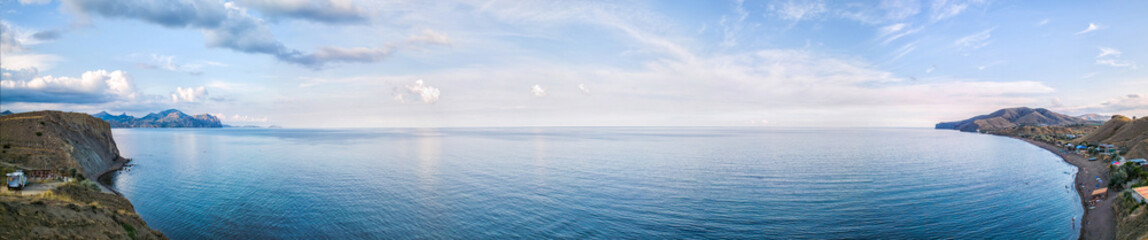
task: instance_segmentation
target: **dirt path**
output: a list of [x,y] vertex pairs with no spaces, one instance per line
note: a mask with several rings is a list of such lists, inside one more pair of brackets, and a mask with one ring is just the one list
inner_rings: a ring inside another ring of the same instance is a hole
[[19,191],[13,191],[9,190],[5,187],[3,191],[5,191],[17,194],[23,196],[38,195],[54,189],[59,186],[65,182],[59,181],[50,181],[52,182],[38,183],[30,183],[23,189]]
[[1079,239],[1115,239],[1116,226],[1114,209],[1112,207],[1113,200],[1117,196],[1116,192],[1108,191],[1108,198],[1102,200],[1092,209],[1088,209],[1087,204],[1092,191],[1098,189],[1096,177],[1100,178],[1105,184],[1100,184],[1100,188],[1106,187],[1109,175],[1106,161],[1088,161],[1086,157],[1072,153],[1061,153],[1062,148],[1052,144],[1025,139],[1022,140],[1043,148],[1061,157],[1067,162],[1078,167],[1074,186],[1079,194],[1085,211]]

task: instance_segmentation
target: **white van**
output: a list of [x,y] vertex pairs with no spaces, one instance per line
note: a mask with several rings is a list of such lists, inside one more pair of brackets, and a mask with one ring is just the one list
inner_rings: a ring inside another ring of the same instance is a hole
[[7,186],[9,190],[19,190],[24,188],[27,184],[27,179],[22,171],[15,171],[17,172],[8,173],[6,174],[7,178]]

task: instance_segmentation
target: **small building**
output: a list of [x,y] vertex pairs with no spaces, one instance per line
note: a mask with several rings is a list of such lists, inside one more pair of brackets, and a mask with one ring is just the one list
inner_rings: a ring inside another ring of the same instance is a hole
[[1140,164],[1138,165],[1143,165],[1148,164],[1148,160],[1141,158],[1137,158],[1139,159],[1131,159],[1126,161],[1126,162]]
[[1092,192],[1091,197],[1095,198],[1096,197],[1100,196],[1102,198],[1106,198],[1107,196],[1107,188],[1099,188],[1101,189],[1097,189]]
[[1144,186],[1142,187],[1133,188],[1132,191],[1132,195],[1134,199],[1138,202],[1144,202],[1145,200],[1145,196],[1148,196],[1148,186]]
[[32,179],[42,180],[47,179],[55,178],[56,174],[51,170],[24,170],[25,175],[29,178]]

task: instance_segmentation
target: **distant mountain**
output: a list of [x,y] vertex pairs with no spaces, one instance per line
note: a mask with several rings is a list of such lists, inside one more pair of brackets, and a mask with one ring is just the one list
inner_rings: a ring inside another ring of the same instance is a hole
[[14,114],[14,113],[8,110],[4,110],[3,112],[0,112],[0,116],[8,115],[13,114]]
[[1089,113],[1091,114],[1087,114],[1078,116],[1076,117],[1091,121],[1104,122],[1109,120],[1113,117],[1112,116],[1102,115],[1094,113]]
[[118,115],[112,115],[106,112],[102,112],[92,115],[107,122],[114,128],[216,128],[223,127],[219,119],[209,114],[203,114],[191,116],[175,109],[170,109],[155,113],[151,113],[141,118],[136,118],[132,116],[124,114]]
[[969,132],[975,132],[979,130],[991,130],[1008,128],[1018,126],[1034,126],[1047,125],[1058,126],[1080,124],[1101,124],[1097,121],[1092,121],[1077,117],[1074,117],[1054,112],[1041,108],[1034,109],[1025,107],[1011,108],[1001,109],[989,114],[977,116],[969,119],[952,122],[943,122],[935,125],[935,129],[951,129]]

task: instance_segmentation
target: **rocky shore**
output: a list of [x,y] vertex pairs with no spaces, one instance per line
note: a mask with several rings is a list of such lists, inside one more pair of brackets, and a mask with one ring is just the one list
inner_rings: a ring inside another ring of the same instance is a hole
[[168,239],[160,232],[149,228],[128,200],[113,192],[100,191],[113,189],[104,181],[94,181],[102,176],[106,177],[122,167],[128,160],[121,157],[112,137],[111,128],[107,122],[86,114],[54,111],[38,111],[0,116],[0,145],[4,146],[0,154],[0,165],[5,171],[18,169],[48,172],[54,177],[45,181],[60,181],[54,179],[73,179],[41,194],[27,195],[6,191],[0,193],[0,236],[7,236],[16,239]]

